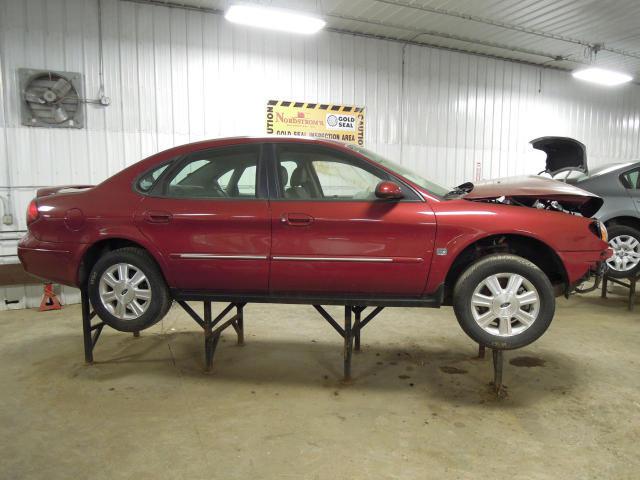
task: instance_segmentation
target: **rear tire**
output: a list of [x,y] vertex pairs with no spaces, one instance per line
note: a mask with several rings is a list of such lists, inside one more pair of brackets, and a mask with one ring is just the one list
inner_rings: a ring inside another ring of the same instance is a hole
[[640,271],[640,231],[632,227],[614,224],[608,227],[609,240],[609,244],[614,251],[614,256],[607,260],[608,269],[607,275],[614,278],[625,278],[637,276]]
[[135,332],[143,330],[155,324],[165,316],[171,305],[170,293],[160,270],[151,256],[143,248],[127,247],[110,251],[101,256],[92,269],[88,281],[88,292],[91,303],[98,316],[108,325],[117,330],[125,332]]
[[555,298],[553,288],[547,276],[533,263],[519,256],[508,254],[497,254],[484,257],[469,266],[458,279],[454,288],[453,301],[454,311],[460,325],[467,335],[480,345],[500,349],[513,349],[523,347],[537,340],[548,328],[553,318],[555,310]]

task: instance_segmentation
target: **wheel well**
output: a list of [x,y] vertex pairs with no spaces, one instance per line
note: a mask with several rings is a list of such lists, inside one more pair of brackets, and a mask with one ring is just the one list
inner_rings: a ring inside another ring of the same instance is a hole
[[135,242],[126,239],[118,238],[110,238],[95,243],[85,252],[79,270],[79,284],[84,286],[93,267],[100,257],[106,252],[126,247],[135,247],[147,251],[145,247]]
[[567,282],[566,271],[562,262],[554,250],[544,243],[534,238],[517,235],[494,235],[477,241],[466,247],[457,257],[450,268],[445,281],[445,304],[450,304],[454,286],[460,276],[469,265],[481,257],[494,253],[511,253],[522,257],[532,262],[545,273],[554,287],[566,288]]
[[635,217],[627,216],[622,217],[616,217],[609,220],[605,222],[605,226],[609,227],[613,225],[622,225],[626,226],[640,230],[640,219]]

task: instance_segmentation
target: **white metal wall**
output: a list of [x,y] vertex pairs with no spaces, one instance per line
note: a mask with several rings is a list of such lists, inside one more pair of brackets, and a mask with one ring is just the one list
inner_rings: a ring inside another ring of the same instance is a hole
[[[640,158],[640,89],[634,85],[608,90],[578,84],[566,73],[429,48],[325,32],[311,38],[233,27],[217,15],[114,0],[102,0],[102,22],[106,95],[113,101],[109,107],[87,105],[85,130],[32,128],[20,126],[17,68],[24,67],[83,72],[87,97],[96,98],[99,84],[98,0],[0,0],[0,128],[0,194],[7,198],[17,224],[3,227],[0,236],[0,261],[15,262],[15,240],[24,228],[24,211],[37,186],[57,184],[96,183],[141,158],[174,145],[218,136],[263,134],[265,101],[272,98],[362,105],[367,109],[366,145],[450,186],[481,176],[486,178],[539,171],[543,160],[529,148],[527,141],[541,135],[570,135],[586,143],[592,163]],[[17,287],[0,291],[4,298],[21,300],[15,308],[33,304],[40,290]],[[78,297],[67,290],[71,302]]]

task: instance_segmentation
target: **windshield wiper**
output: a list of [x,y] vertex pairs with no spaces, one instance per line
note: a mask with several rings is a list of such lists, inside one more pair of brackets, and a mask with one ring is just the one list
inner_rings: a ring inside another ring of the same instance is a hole
[[445,195],[444,198],[449,198],[466,194],[472,191],[474,187],[473,183],[469,182],[466,182],[456,187]]

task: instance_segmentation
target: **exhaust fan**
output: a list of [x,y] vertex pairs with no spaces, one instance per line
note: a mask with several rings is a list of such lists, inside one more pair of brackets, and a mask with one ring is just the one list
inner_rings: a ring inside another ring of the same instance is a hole
[[84,111],[82,89],[82,78],[81,73],[24,69],[20,69],[19,74],[21,93],[21,104],[22,124],[29,126],[63,128],[84,128]]

